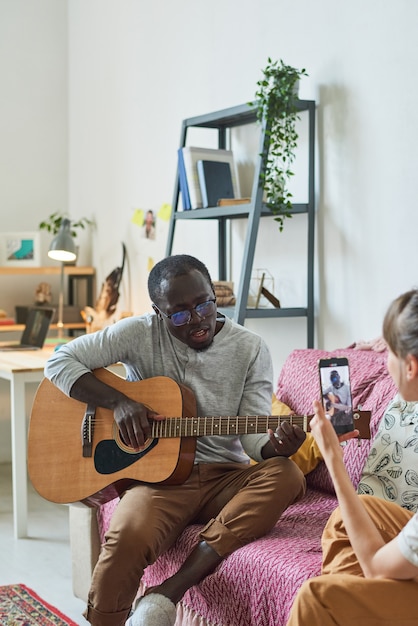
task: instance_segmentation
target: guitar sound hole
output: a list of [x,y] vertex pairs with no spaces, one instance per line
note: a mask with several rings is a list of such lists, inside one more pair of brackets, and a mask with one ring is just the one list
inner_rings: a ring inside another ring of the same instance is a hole
[[147,439],[142,447],[136,449],[131,446],[125,442],[115,421],[113,424],[113,437],[115,441],[119,448],[125,452],[132,454],[136,454],[145,450],[151,446],[153,442],[153,439]]
[[125,447],[130,447],[128,443],[125,440],[121,434],[120,433],[120,438],[122,445],[127,446]]

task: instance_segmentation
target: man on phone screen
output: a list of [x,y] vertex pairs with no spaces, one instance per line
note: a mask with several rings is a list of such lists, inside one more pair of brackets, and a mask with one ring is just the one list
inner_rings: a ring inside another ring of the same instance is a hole
[[330,415],[330,419],[337,433],[341,434],[353,430],[352,401],[350,387],[342,380],[338,371],[335,369],[330,372],[330,385],[323,390],[323,395],[326,414]]

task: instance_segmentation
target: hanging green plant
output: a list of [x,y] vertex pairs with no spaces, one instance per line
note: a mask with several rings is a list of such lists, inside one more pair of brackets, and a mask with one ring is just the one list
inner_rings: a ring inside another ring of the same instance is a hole
[[299,119],[297,105],[297,96],[300,77],[308,75],[305,69],[297,69],[285,64],[282,60],[273,62],[269,57],[263,72],[263,78],[257,82],[256,100],[257,110],[257,119],[266,124],[265,144],[262,155],[263,165],[260,181],[266,195],[266,204],[273,214],[279,225],[279,230],[283,231],[284,219],[292,217],[291,213],[292,205],[292,195],[288,189],[288,181],[294,174],[291,168],[294,160],[298,137],[296,130],[296,120]]

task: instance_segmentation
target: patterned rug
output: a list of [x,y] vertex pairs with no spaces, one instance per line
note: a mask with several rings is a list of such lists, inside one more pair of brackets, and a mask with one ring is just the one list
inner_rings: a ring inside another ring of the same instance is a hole
[[0,626],[77,626],[76,623],[69,619],[54,607],[41,599],[34,591],[22,584],[14,584],[16,585],[0,586]]

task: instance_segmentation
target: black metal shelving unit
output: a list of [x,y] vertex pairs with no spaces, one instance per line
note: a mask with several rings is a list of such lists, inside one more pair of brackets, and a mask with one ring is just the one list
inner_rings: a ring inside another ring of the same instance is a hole
[[[242,268],[238,286],[235,291],[236,299],[235,307],[222,308],[221,311],[239,323],[244,324],[246,318],[266,318],[307,317],[307,347],[314,348],[314,282],[315,198],[315,101],[307,100],[297,100],[298,112],[308,112],[308,202],[301,204],[292,204],[292,215],[307,214],[307,307],[255,309],[247,307],[248,297],[259,226],[261,217],[273,215],[263,202],[263,190],[260,184],[260,178],[264,163],[268,155],[269,146],[266,120],[261,121],[260,147],[255,166],[251,200],[248,204],[241,204],[184,211],[178,210],[180,190],[178,172],[176,178],[166,252],[168,257],[172,252],[176,224],[180,220],[218,220],[218,250],[219,280],[227,280],[227,221],[239,218],[248,218],[248,223],[243,255]],[[218,147],[224,150],[227,146],[228,131],[235,127],[256,122],[256,103],[249,103],[186,119],[182,123],[180,142],[180,148],[186,145],[188,130],[193,127],[216,129],[218,134]]]

